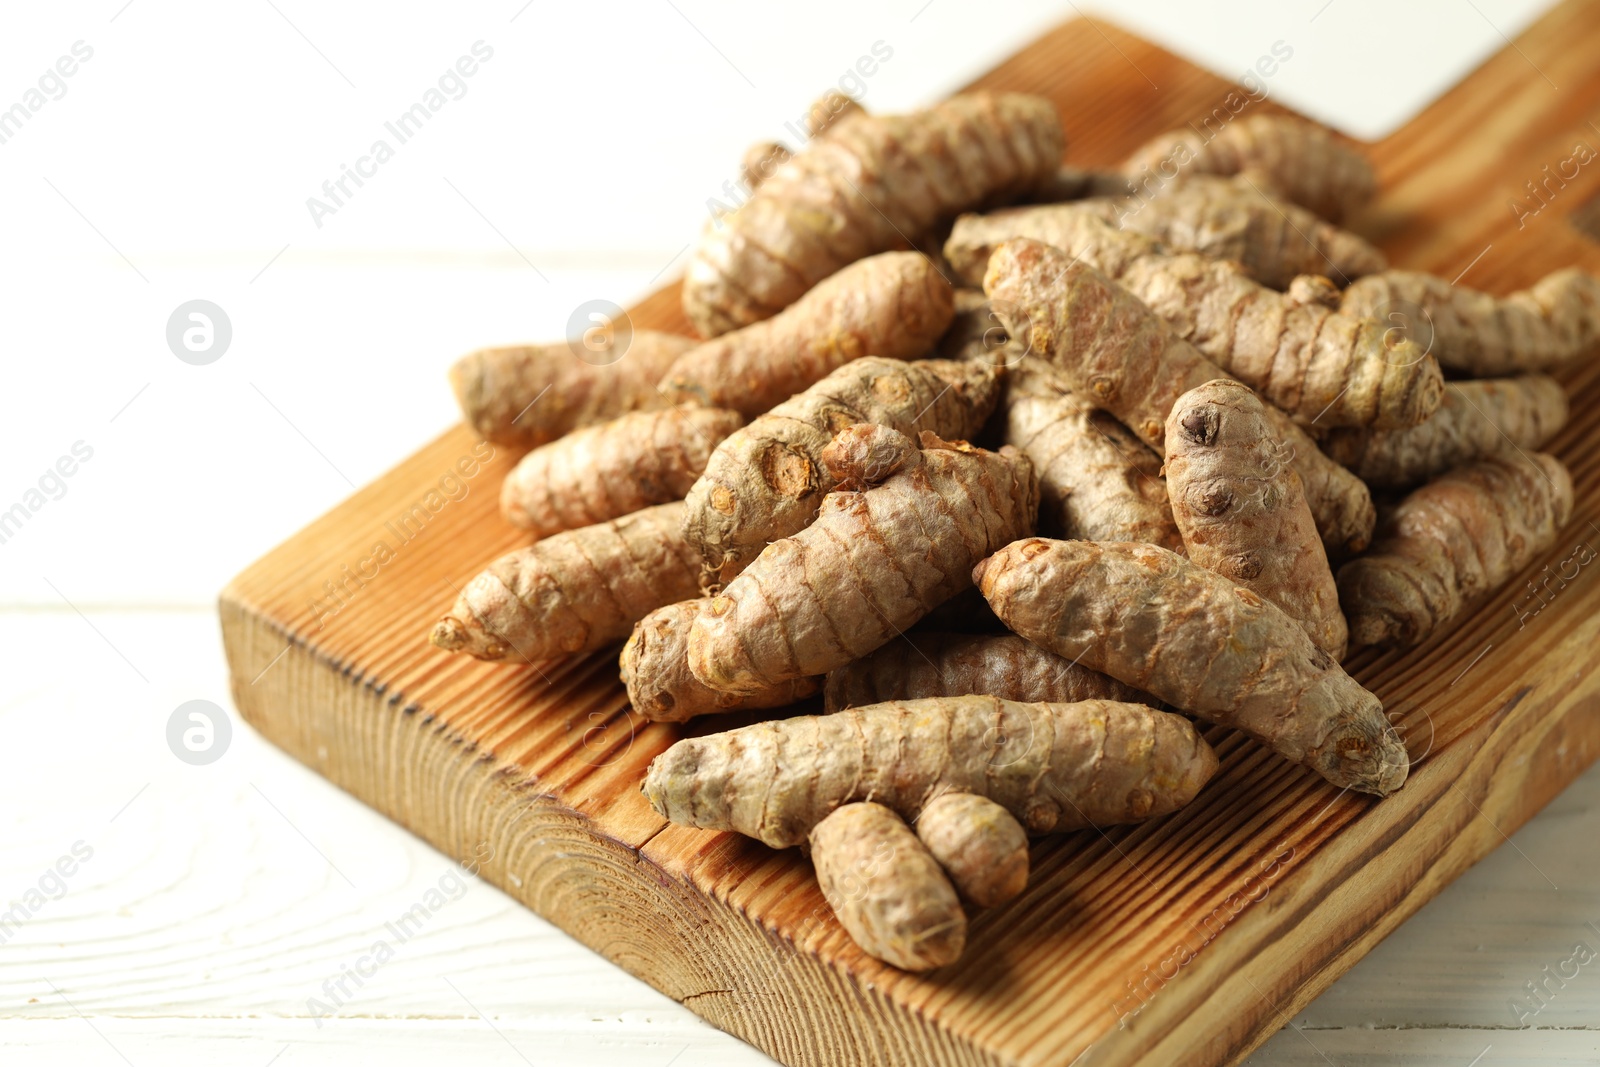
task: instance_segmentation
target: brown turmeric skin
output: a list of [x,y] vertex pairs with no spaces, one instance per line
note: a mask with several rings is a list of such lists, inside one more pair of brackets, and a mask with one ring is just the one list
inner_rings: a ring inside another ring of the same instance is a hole
[[676,502],[642,510],[609,522],[560,533],[501,558],[467,584],[450,613],[435,626],[430,637],[435,646],[489,660],[518,659],[530,661],[595,650],[626,637],[638,620],[662,605],[695,597],[701,561],[681,537],[684,504]]
[[1018,634],[1048,649],[1143,690],[1181,710],[1242,731],[1292,761],[1306,765],[1337,786],[1385,796],[1402,787],[1410,762],[1377,697],[1361,687],[1281,609],[1228,579],[1156,546],[1128,543],[1099,543],[1028,538],[1015,542],[980,564],[974,577],[993,608]]
[[1338,661],[1345,653],[1349,632],[1340,609],[1333,575],[1284,441],[1273,433],[1259,398],[1244,384],[1220,378],[1189,391],[1179,398],[1168,419],[1166,472],[1174,516],[1191,560],[1276,604],[1303,627],[1314,643]]
[[925,429],[949,439],[965,439],[977,433],[995,404],[1001,383],[995,369],[980,361],[921,360],[912,362],[868,357],[849,362],[804,392],[790,398],[727,438],[711,455],[703,473],[688,491],[685,536],[705,560],[704,590],[717,592],[761,553],[770,542],[797,533],[814,520],[825,496],[838,485],[822,462],[822,453],[837,433],[856,422],[883,425],[913,437]]
[[1146,236],[1118,230],[1083,205],[1070,203],[958,218],[944,252],[954,267],[969,283],[1002,242],[1024,237],[1041,241],[1102,272],[1141,300],[1226,373],[1257,389],[1264,398],[1305,425],[1391,428],[1413,425],[1430,416],[1439,404],[1444,379],[1437,362],[1412,341],[1382,324],[1331,310],[1316,292],[1279,293],[1251,279],[1237,264],[1190,253],[1172,254]]
[[1553,272],[1529,289],[1499,297],[1458,286],[1421,272],[1392,270],[1357,281],[1343,294],[1342,309],[1348,315],[1370,317],[1427,347],[1445,368],[1470,377],[1492,377],[1553,369],[1571,363],[1600,344],[1600,278],[1574,268]]
[[488,441],[509,446],[538,446],[580,427],[603,422],[626,413],[668,406],[656,385],[678,358],[696,346],[693,339],[646,329],[615,333],[607,341],[608,349],[592,353],[578,346],[582,359],[566,341],[545,345],[481,349],[464,356],[450,368],[450,380],[466,422]]
[[763,180],[739,209],[706,228],[687,268],[683,288],[684,312],[703,336],[714,337],[778,314],[822,280],[862,257],[900,248],[938,221],[1002,195],[1025,191],[1052,178],[1065,146],[1058,117],[1047,100],[1018,94],[971,93],[904,116],[872,116],[857,106],[813,110],[812,125],[822,131]]
[[743,423],[742,416],[730,411],[681,405],[660,410],[629,413],[609,422],[579,429],[524,456],[502,484],[501,511],[506,520],[541,537],[616,518],[652,505],[682,499],[699,476],[716,446]]
[[1357,211],[1373,198],[1377,185],[1375,173],[1366,158],[1320,127],[1289,117],[1258,115],[1232,121],[1213,134],[1186,129],[1160,135],[1136,151],[1122,168],[1134,186],[1157,185],[1194,174],[1242,175],[1334,223]]
[[780,314],[697,346],[676,361],[661,382],[662,392],[674,400],[730,409],[751,418],[808,388],[851,360],[870,355],[902,361],[925,355],[949,326],[953,313],[953,289],[924,255],[914,253],[887,253],[852,263],[816,286]]
[[1458,615],[1468,601],[1497,588],[1554,543],[1555,537],[1571,516],[1573,501],[1572,478],[1558,459],[1540,452],[1526,456],[1489,458],[1451,471],[1405,497],[1386,524],[1386,533],[1369,554],[1343,565],[1338,576],[1340,598],[1349,616],[1352,637],[1356,644],[1418,644],[1444,623]]
[[1541,449],[1566,424],[1570,407],[1561,383],[1544,375],[1526,375],[1515,378],[1447,383],[1440,411],[1417,427],[1384,431],[1345,429],[1330,432],[1321,443],[1329,457],[1347,466],[1373,489],[1410,489],[1461,465],[1495,454]]
[[[1094,269],[1041,242],[1023,239],[1003,245],[992,257],[986,287],[1006,328],[1035,354],[1049,361],[1078,391],[1118,418],[1148,445],[1164,456],[1166,420],[1179,394],[1226,374],[1171,330],[1141,302]],[[1368,544],[1376,519],[1368,489],[1352,473],[1327,458],[1304,431],[1269,405],[1264,415],[1292,451],[1292,461],[1322,538],[1330,552],[1359,551]]]
[[922,449],[894,429],[864,423],[843,431],[823,454],[841,489],[827,496],[814,523],[793,535],[773,542],[697,616],[689,634],[689,665],[696,678],[709,687],[733,693],[755,692],[798,678],[825,674],[886,644],[936,606],[970,585],[970,566],[999,547],[1031,530],[1038,512],[1038,491],[1031,465],[1015,448],[991,453],[962,443],[947,443],[924,431]]
[[1026,831],[1008,810],[986,797],[968,793],[953,792],[941,794],[924,807],[915,825],[916,834],[943,869],[962,897],[981,907],[997,907],[1013,899],[1025,889],[1029,871],[1028,841]]
[[1092,699],[1150,703],[1152,698],[1127,685],[1058,656],[1014,634],[980,635],[918,631],[892,641],[870,655],[828,673],[824,690],[825,710],[831,712],[888,701],[964,695],[984,695],[1022,702],[1072,703]]

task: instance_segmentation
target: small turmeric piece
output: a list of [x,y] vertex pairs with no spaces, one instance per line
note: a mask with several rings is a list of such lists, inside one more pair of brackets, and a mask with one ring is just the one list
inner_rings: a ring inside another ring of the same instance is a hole
[[948,876],[962,897],[983,908],[997,907],[1017,897],[1026,887],[1029,872],[1028,833],[1011,813],[987,797],[971,793],[949,792],[936,797],[924,807],[915,824],[916,834]]
[[536,446],[552,441],[576,428],[602,422],[631,411],[661,408],[669,403],[658,391],[658,382],[679,357],[697,346],[693,339],[651,330],[619,331],[606,335],[606,348],[581,358],[568,343],[481,349],[462,357],[450,368],[449,377],[465,419],[485,440],[508,446]]
[[1038,511],[1038,489],[1030,462],[1013,447],[993,453],[962,443],[947,443],[924,430],[921,449],[892,428],[863,423],[846,429],[826,448],[822,460],[842,489],[825,497],[815,522],[793,535],[773,542],[697,616],[689,635],[689,669],[706,686],[733,693],[752,693],[799,678],[824,674],[879,648],[970,583],[970,568],[981,558],[1031,530]]
[[1258,390],[1270,402],[1304,424],[1390,428],[1415,425],[1436,411],[1444,383],[1438,363],[1416,344],[1380,323],[1335,312],[1320,300],[1320,290],[1279,293],[1251,279],[1238,264],[1194,254],[1167,254],[1160,244],[1141,234],[1118,230],[1080,203],[1006,210],[957,220],[944,252],[954,267],[969,283],[1004,241],[1024,237],[1040,240],[1107,275],[1141,300],[1224,371]]
[[593,651],[627,636],[637,621],[659,606],[695,597],[701,561],[680,535],[685,505],[677,501],[642,510],[612,521],[559,533],[501,558],[467,584],[450,613],[440,620],[430,635],[433,645],[487,660],[502,660],[513,654],[529,662],[565,654]]
[[977,566],[974,579],[998,615],[1019,635],[1205,719],[1240,730],[1292,761],[1306,765],[1336,785],[1385,796],[1400,788],[1408,774],[1409,758],[1377,698],[1359,685],[1279,607],[1222,576],[1155,545],[1027,539],[1016,541]]
[[694,678],[687,664],[687,637],[691,622],[710,600],[705,599],[677,602],[654,610],[638,622],[623,648],[619,659],[622,680],[633,708],[648,720],[663,722],[684,722],[698,716],[740,710],[783,707],[812,696],[820,689],[820,678],[795,679],[764,690],[738,695],[710,689]]
[[1567,422],[1570,407],[1562,384],[1544,375],[1526,375],[1515,378],[1448,382],[1439,412],[1418,426],[1397,430],[1363,430],[1350,428],[1331,431],[1321,443],[1328,456],[1352,470],[1374,490],[1410,489],[1465,463],[1511,450],[1534,450],[1543,447]]
[[1559,460],[1543,452],[1524,457],[1494,457],[1457,468],[1413,492],[1398,505],[1386,525],[1386,533],[1369,555],[1347,562],[1338,573],[1339,595],[1349,616],[1353,641],[1362,645],[1392,642],[1407,646],[1417,644],[1461,611],[1466,602],[1498,587],[1548,547],[1571,516],[1574,501],[1572,478]]
[[[1004,245],[991,257],[986,288],[1009,332],[1068,378],[1072,387],[1114,415],[1154,450],[1165,455],[1165,424],[1176,398],[1187,390],[1227,375],[1171,330],[1144,304],[1093,268],[1037,241],[1021,239]],[[1368,544],[1376,519],[1367,486],[1347,470],[1326,457],[1306,433],[1269,405],[1264,416],[1292,451],[1292,460],[1323,541],[1331,552],[1359,551]]]
[[1334,223],[1357,211],[1372,199],[1378,183],[1370,161],[1320,127],[1291,117],[1259,115],[1228,123],[1211,137],[1191,128],[1157,136],[1130,155],[1122,170],[1136,186],[1156,185],[1193,174],[1242,175],[1281,193],[1288,199]]
[[1324,276],[1342,283],[1386,269],[1384,254],[1359,236],[1341,229],[1296,204],[1281,201],[1245,177],[1194,175],[1166,185],[1154,198],[1128,197],[1083,200],[1079,205],[1121,229],[1141,233],[1158,241],[1172,253],[1195,253],[1211,258],[1237,261],[1253,280],[1283,291],[1300,275]]
[[1430,275],[1413,271],[1391,270],[1359,280],[1345,291],[1341,306],[1344,314],[1372,318],[1430,350],[1445,368],[1470,377],[1494,377],[1556,368],[1570,363],[1600,343],[1600,278],[1573,267],[1551,273],[1530,288],[1502,298],[1455,285]]
[[822,131],[760,183],[740,209],[707,227],[688,265],[682,289],[685,314],[704,337],[713,337],[770,317],[796,302],[810,288],[859,258],[899,248],[940,220],[1006,193],[1023,192],[1052,178],[1065,147],[1054,106],[1041,97],[980,92],[955,97],[925,110],[902,116],[871,116],[856,105],[829,112],[820,119],[814,107],[812,123]]
[[863,658],[829,672],[824,689],[824,709],[830,712],[889,701],[965,695],[984,695],[1022,702],[1072,703],[1092,699],[1148,703],[1151,699],[1136,689],[1058,656],[1014,634],[983,635],[914,631]]
[[885,253],[852,263],[808,291],[782,313],[699,345],[682,356],[661,380],[661,389],[669,398],[738,411],[748,417],[754,417],[808,388],[851,360],[870,355],[906,361],[927,354],[949,325],[953,314],[953,290],[924,255],[913,253]]
[[704,590],[717,592],[774,541],[804,529],[816,516],[824,498],[837,484],[822,462],[822,453],[838,432],[858,422],[888,426],[911,437],[925,429],[946,438],[965,439],[976,434],[995,405],[1000,383],[995,369],[980,361],[923,360],[911,362],[867,356],[847,363],[805,391],[781,403],[723,441],[711,455],[703,473],[688,491],[685,536],[705,560]]
[[1006,443],[1020,448],[1034,464],[1040,483],[1043,528],[1057,536],[1087,540],[1148,541],[1181,553],[1185,545],[1174,522],[1166,485],[1161,478],[1161,459],[1113,416],[1083,396],[1052,382],[1052,368],[1037,357],[1027,357],[1011,368],[1006,381]]
[[524,456],[502,484],[501,511],[506,520],[541,537],[610,520],[653,505],[682,499],[697,479],[716,446],[744,423],[742,417],[731,411],[680,405],[670,408],[629,413],[606,423],[579,429]]
[[1166,473],[1173,514],[1191,560],[1276,604],[1303,627],[1314,643],[1337,660],[1343,658],[1348,640],[1346,621],[1340,610],[1334,578],[1286,445],[1268,423],[1261,400],[1243,383],[1220,378],[1184,393],[1175,404],[1168,419]]

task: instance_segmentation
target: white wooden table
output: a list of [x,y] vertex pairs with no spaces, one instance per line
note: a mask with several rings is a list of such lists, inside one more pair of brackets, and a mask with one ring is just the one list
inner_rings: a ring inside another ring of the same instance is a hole
[[[868,107],[907,107],[959,85],[1074,8],[1038,0],[984,12],[949,0],[806,4],[769,21],[712,0],[603,6],[488,3],[405,11],[282,0],[237,5],[110,0],[9,11],[0,43],[0,110],[82,40],[94,53],[0,148],[7,254],[0,258],[0,512],[41,492],[24,525],[0,538],[0,728],[0,1064],[610,1063],[645,1066],[768,1063],[476,880],[454,883],[451,863],[238,726],[221,760],[192,767],[167,747],[168,717],[189,699],[229,705],[212,599],[231,574],[455,419],[442,372],[453,355],[482,344],[554,337],[577,303],[601,295],[624,305],[671,273],[747,142],[772,135],[880,39],[895,50],[867,86]],[[1600,851],[1594,846],[1600,771],[1591,771],[1528,827],[1403,927],[1250,1061],[1257,1064],[1592,1064],[1600,1057],[1600,960],[1553,980],[1579,941],[1600,950]],[[1257,5],[1231,30],[1209,12],[1150,0],[1122,8],[1125,17],[1232,70],[1229,49],[1293,33],[1308,74],[1284,93],[1332,98],[1342,51],[1371,45],[1369,0]],[[317,227],[304,204],[480,39],[495,54],[412,142]],[[1423,12],[1431,48],[1407,50],[1407,92],[1424,97],[1527,16],[1537,0],[1480,0]],[[196,297],[221,304],[234,326],[230,350],[208,367],[178,362],[163,336],[172,309]],[[449,895],[424,928],[358,985],[343,972],[441,880]],[[65,481],[46,475],[80,441],[93,452]],[[1543,980],[1548,1004],[1518,1015],[1511,1001]]]

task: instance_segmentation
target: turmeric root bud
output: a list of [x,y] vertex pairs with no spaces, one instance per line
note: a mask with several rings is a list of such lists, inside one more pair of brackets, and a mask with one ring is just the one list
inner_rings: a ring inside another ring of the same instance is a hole
[[927,971],[955,962],[964,950],[968,923],[954,888],[933,855],[894,811],[876,803],[864,802],[843,805],[817,825],[810,834],[812,858],[823,894],[849,935],[867,954],[909,972]]
[[968,793],[951,792],[937,797],[924,808],[914,827],[919,838],[948,875],[962,897],[982,907],[996,907],[1020,895],[1027,885],[1029,867],[1027,832],[1007,810],[986,797]]

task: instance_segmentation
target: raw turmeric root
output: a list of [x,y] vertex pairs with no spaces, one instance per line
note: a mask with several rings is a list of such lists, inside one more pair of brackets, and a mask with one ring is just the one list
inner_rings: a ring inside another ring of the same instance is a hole
[[1182,553],[1185,548],[1169,506],[1167,485],[1161,479],[1161,459],[1119,421],[1082,395],[1052,384],[1050,366],[1031,356],[1010,369],[1006,386],[1006,443],[1018,447],[1030,458],[1039,476],[1043,527],[1058,536],[1088,540],[1145,541]]
[[494,443],[515,446],[538,446],[580,427],[602,422],[628,412],[668,406],[656,385],[680,356],[697,346],[693,339],[646,329],[610,334],[606,349],[580,358],[568,343],[482,349],[464,356],[451,367],[449,378],[466,421],[484,438]]
[[501,660],[512,654],[530,662],[559,655],[595,650],[627,636],[636,622],[658,606],[695,597],[701,561],[680,535],[685,506],[679,501],[638,511],[617,520],[560,533],[501,558],[467,584],[451,612],[430,633],[433,644],[448,651],[461,651],[484,660]]
[[986,216],[965,216],[957,221],[945,249],[947,258],[969,283],[1003,241],[1024,236],[1042,241],[1095,268],[1133,293],[1224,371],[1258,390],[1268,400],[1303,424],[1389,428],[1415,425],[1437,410],[1444,380],[1437,362],[1410,340],[1380,323],[1335,312],[1318,299],[1277,292],[1251,279],[1237,264],[1194,254],[1167,255],[1159,244],[1144,235],[1120,231],[1081,204],[1011,209]]
[[949,877],[962,897],[983,908],[998,907],[1019,895],[1025,889],[1029,872],[1027,832],[1014,816],[1003,807],[984,796],[970,793],[950,792],[939,795],[924,807],[914,826],[918,837]]
[[1328,456],[1351,469],[1373,489],[1412,489],[1457,466],[1498,453],[1542,448],[1566,423],[1570,409],[1563,385],[1544,375],[1527,375],[1515,378],[1447,383],[1440,410],[1420,425],[1400,430],[1376,431],[1349,429],[1333,430],[1321,443]]
[[964,950],[968,921],[954,888],[932,853],[894,811],[878,803],[860,802],[843,805],[821,820],[810,833],[811,856],[824,897],[851,938],[869,955],[906,971],[928,971],[957,961]]
[[1190,174],[1245,175],[1282,193],[1285,197],[1334,223],[1358,210],[1374,197],[1377,177],[1367,159],[1318,126],[1288,117],[1259,115],[1227,124],[1211,138],[1191,128],[1157,136],[1134,153],[1122,168],[1135,185],[1157,184]]
[[1245,177],[1227,178],[1196,174],[1169,184],[1148,200],[1139,196],[1084,200],[1080,205],[1113,225],[1154,238],[1172,253],[1195,253],[1211,258],[1237,261],[1254,280],[1278,290],[1286,290],[1298,275],[1320,275],[1347,285],[1350,279],[1385,270],[1384,255],[1361,237],[1334,226],[1307,209],[1280,200]]
[[986,295],[979,289],[955,289],[954,314],[951,324],[937,345],[935,354],[942,359],[977,361],[999,368],[1013,368],[1024,354],[1020,346],[1012,343]]
[[994,368],[981,361],[924,360],[912,362],[870,357],[851,361],[802,393],[788,399],[727,438],[712,454],[701,476],[688,491],[685,537],[701,554],[706,566],[703,589],[717,592],[774,541],[798,532],[811,523],[836,481],[822,464],[823,451],[838,432],[855,423],[883,424],[911,437],[925,429],[946,438],[965,439],[977,433],[996,403],[1000,381]]
[[1421,642],[1442,624],[1458,614],[1466,602],[1499,586],[1554,542],[1555,536],[1572,514],[1574,485],[1565,467],[1551,455],[1535,453],[1527,457],[1495,457],[1455,469],[1410,494],[1397,507],[1372,553],[1343,565],[1338,574],[1339,595],[1349,615],[1352,637],[1357,644],[1397,643],[1408,646]]
[[[1075,389],[1112,414],[1157,452],[1164,455],[1166,421],[1178,395],[1226,374],[1173,332],[1147,306],[1092,268],[1047,245],[1022,239],[1004,245],[990,260],[986,288],[1009,332],[1065,375]],[[1324,542],[1330,551],[1359,551],[1367,545],[1376,519],[1368,488],[1350,472],[1327,458],[1305,432],[1269,405],[1264,416],[1292,451],[1292,461]]]
[[883,646],[937,605],[969,585],[972,564],[1032,528],[1038,509],[1038,487],[1027,457],[1009,447],[995,453],[923,433],[921,450],[906,436],[888,427],[866,424],[847,428],[824,450],[823,461],[843,490],[825,496],[817,520],[792,536],[773,542],[702,611],[690,627],[689,666],[696,678],[709,687],[733,693],[754,693],[795,679],[827,673]]
[[951,323],[954,291],[924,255],[913,253],[887,253],[852,263],[813,288],[778,316],[704,343],[684,354],[663,378],[660,389],[672,399],[731,409],[753,418],[802,391],[850,361],[868,355],[904,360],[923,356]]
[[1421,272],[1391,270],[1362,279],[1345,291],[1341,306],[1345,314],[1373,318],[1429,349],[1445,368],[1471,377],[1491,377],[1551,369],[1568,363],[1600,343],[1600,278],[1571,267],[1552,273],[1530,288],[1502,298],[1462,287]]
[[1340,610],[1334,578],[1298,478],[1290,464],[1289,447],[1272,431],[1259,398],[1244,384],[1220,378],[1191,390],[1179,398],[1168,417],[1166,474],[1173,514],[1193,562],[1222,575],[1280,607],[1305,630],[1315,644],[1337,660],[1344,658],[1349,632]]
[[1292,761],[1310,767],[1335,785],[1386,796],[1401,787],[1409,771],[1408,755],[1375,696],[1360,686],[1281,609],[1228,579],[1164,549],[1145,544],[1062,541],[1028,538],[1009,545],[976,567],[975,579],[993,608],[1014,631],[1048,649],[1143,690],[1181,710],[1242,731]]
[[1097,700],[1068,703],[1021,703],[984,695],[887,702],[823,716],[800,716],[679,741],[650,764],[642,790],[657,813],[680,825],[741,832],[777,849],[799,845],[815,825],[841,805],[870,798],[912,820],[943,792],[984,795],[1009,811],[1032,835],[1143,821],[1185,806],[1218,768],[1215,753],[1187,719],[1139,704]]
[[820,679],[800,678],[760,691],[739,695],[709,689],[692,676],[687,664],[687,635],[694,617],[710,603],[705,599],[679,602],[656,609],[638,622],[623,648],[620,657],[621,678],[633,708],[650,721],[682,722],[701,715],[739,710],[784,707],[814,695],[820,687]]
[[1015,94],[972,93],[905,116],[873,116],[854,106],[828,115],[821,132],[764,180],[737,211],[707,228],[688,265],[683,286],[684,312],[704,337],[713,337],[778,314],[826,277],[862,257],[902,247],[940,219],[977,206],[1000,194],[1025,191],[1053,176],[1065,145],[1054,106],[1042,98]]
[[630,413],[606,423],[581,429],[528,453],[502,483],[501,512],[508,521],[541,537],[623,516],[646,507],[682,499],[699,476],[716,446],[744,423],[742,417],[730,411],[681,405],[666,409]]
[[1152,698],[1107,676],[1055,655],[1015,634],[977,635],[956,633],[912,632],[860,660],[828,672],[824,690],[824,708],[829,712],[887,701],[984,694],[1013,701],[1069,703],[1095,698],[1123,702],[1147,702]]

